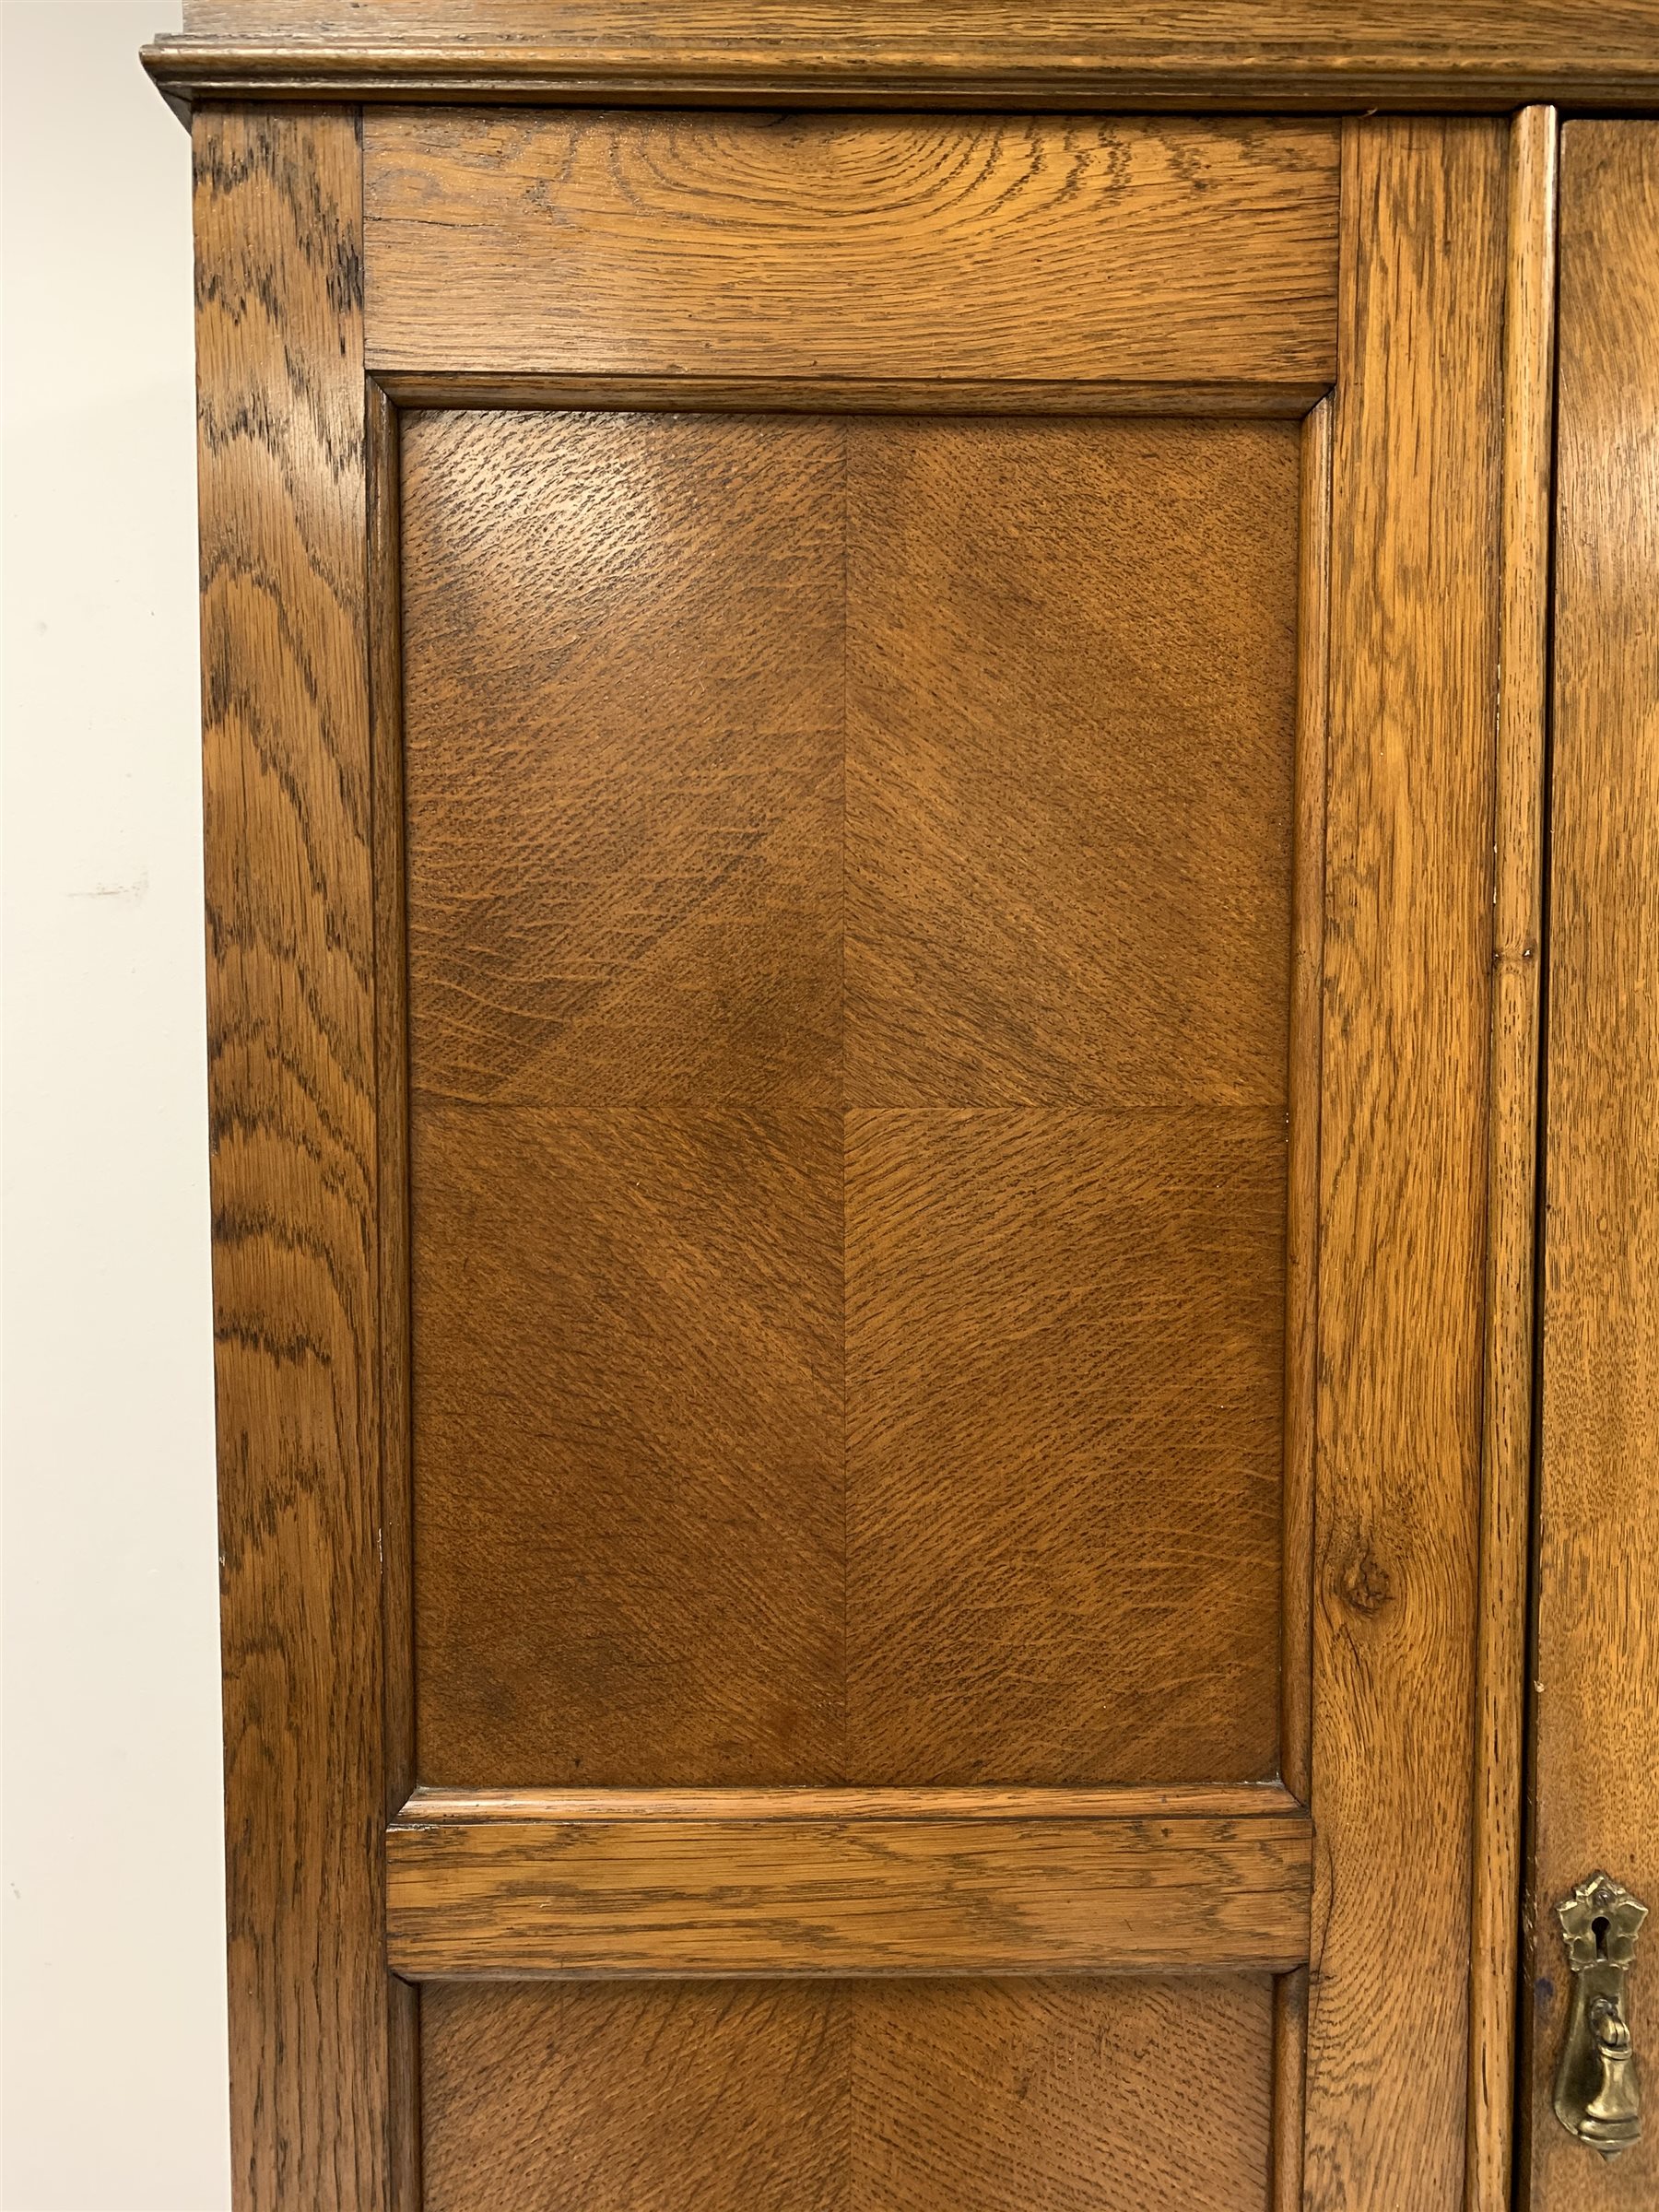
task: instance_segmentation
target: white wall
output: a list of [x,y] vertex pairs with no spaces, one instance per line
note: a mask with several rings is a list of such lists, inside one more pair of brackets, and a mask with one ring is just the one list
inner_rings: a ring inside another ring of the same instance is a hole
[[188,139],[138,69],[143,39],[178,26],[166,0],[6,0],[4,30],[5,587],[5,2136],[3,2201],[9,2212],[219,2212],[229,2203],[202,982]]

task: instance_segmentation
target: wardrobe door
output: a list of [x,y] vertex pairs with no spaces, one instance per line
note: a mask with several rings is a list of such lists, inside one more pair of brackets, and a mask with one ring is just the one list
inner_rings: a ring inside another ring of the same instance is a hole
[[392,1835],[391,1960],[420,1979],[425,2203],[638,2208],[1266,2205],[1270,2171],[1275,1982],[1306,1956],[1309,1819],[1279,1778],[1289,1234],[1291,1113],[1310,1110],[1314,1041],[1292,1034],[1297,871],[1318,828],[1298,604],[1325,540],[1325,441],[1303,423],[1333,366],[1337,142],[1330,128],[1003,122],[381,116],[365,129],[370,362],[398,396],[407,995],[415,1794]]
[[1547,1121],[1535,1721],[1535,1841],[1528,1901],[1533,1974],[1530,2202],[1543,2212],[1598,2212],[1651,2205],[1659,2192],[1659,2135],[1651,2102],[1659,2080],[1659,1935],[1641,1932],[1641,1908],[1659,1905],[1659,1299],[1654,1277],[1659,1219],[1659,124],[1576,121],[1562,131],[1562,219]]
[[376,109],[199,112],[211,935],[241,2201],[465,2212],[1134,2212],[1452,2204],[1477,2141],[1483,1813],[1476,1765],[1506,288],[1513,149],[1506,124]]

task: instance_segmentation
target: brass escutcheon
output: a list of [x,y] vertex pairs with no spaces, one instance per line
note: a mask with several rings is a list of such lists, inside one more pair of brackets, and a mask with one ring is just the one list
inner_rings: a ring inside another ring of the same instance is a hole
[[1571,2010],[1554,2088],[1553,2108],[1563,2127],[1608,2159],[1637,2143],[1641,2132],[1638,2079],[1625,2006],[1626,1981],[1647,1908],[1612,1877],[1599,1871],[1584,1878],[1557,1907],[1573,1978]]

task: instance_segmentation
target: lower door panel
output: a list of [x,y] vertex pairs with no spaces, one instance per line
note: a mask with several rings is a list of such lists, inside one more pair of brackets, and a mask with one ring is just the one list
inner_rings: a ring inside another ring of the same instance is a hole
[[1271,1982],[1264,1975],[1138,1978],[1078,1975],[1062,1978],[428,1985],[420,1996],[426,2200],[433,2212],[1265,2212],[1273,2018]]

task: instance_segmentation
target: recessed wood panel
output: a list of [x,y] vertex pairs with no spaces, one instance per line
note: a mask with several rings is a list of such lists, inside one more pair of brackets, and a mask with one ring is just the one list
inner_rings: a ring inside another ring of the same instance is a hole
[[1249,2212],[1266,2204],[1271,1987],[1265,1978],[1134,1980],[1080,1977],[1056,1981],[812,1983],[726,1983],[429,1987],[422,1993],[424,2164],[428,2212]]
[[444,1784],[1243,1781],[1275,1770],[1300,471],[1297,429],[1277,422],[495,413],[413,418],[404,477],[417,1599],[421,1778]]
[[366,290],[371,366],[383,371],[508,373],[1134,380],[1317,387],[1335,372],[1336,134],[1328,123],[1079,119],[465,112],[408,109],[365,115]]

